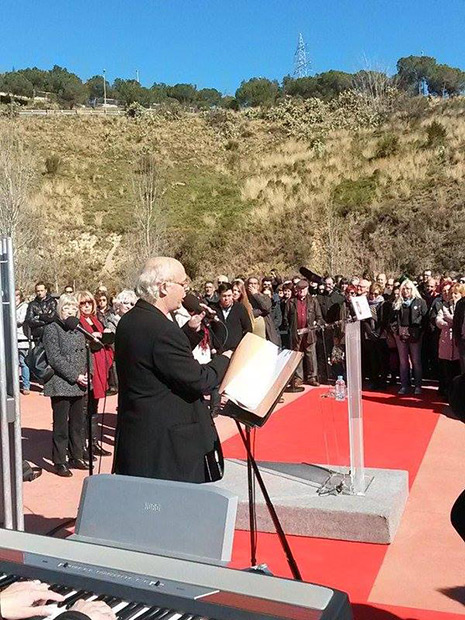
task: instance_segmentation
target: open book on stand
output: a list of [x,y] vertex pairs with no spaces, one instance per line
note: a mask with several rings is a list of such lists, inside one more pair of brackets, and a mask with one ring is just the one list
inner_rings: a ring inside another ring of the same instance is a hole
[[[303,354],[297,351],[281,350],[272,343],[249,332],[242,340],[233,355],[227,371],[220,386],[220,393],[228,397],[229,401],[226,405],[223,413],[234,417],[247,424],[255,426],[263,426],[276,404],[302,358]],[[237,406],[231,406],[230,402]]]

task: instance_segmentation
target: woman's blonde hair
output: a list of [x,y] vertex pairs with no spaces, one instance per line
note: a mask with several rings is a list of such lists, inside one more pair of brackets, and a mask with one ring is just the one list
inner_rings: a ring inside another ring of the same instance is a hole
[[410,279],[406,279],[400,284],[399,291],[399,297],[394,301],[393,308],[398,311],[402,305],[404,299],[403,295],[403,291],[406,286],[410,286],[412,294],[412,298],[421,298],[421,295],[418,290],[414,283]]
[[244,282],[240,278],[233,281],[232,285],[233,289],[235,287],[239,289],[240,295],[238,302],[242,304],[246,309],[252,323],[253,325],[254,320],[253,309],[249,300]]
[[57,313],[60,319],[63,319],[62,313],[64,306],[74,306],[79,311],[79,306],[78,301],[75,295],[65,293],[60,296],[58,301],[57,308]]
[[450,290],[450,294],[457,293],[459,293],[462,297],[465,296],[465,284],[463,284],[458,282],[453,284]]
[[79,291],[77,294],[77,299],[79,306],[79,311],[80,309],[81,303],[85,301],[91,301],[92,305],[92,309],[91,314],[96,314],[96,309],[97,307],[95,299],[91,292],[87,290],[83,290],[85,291]]

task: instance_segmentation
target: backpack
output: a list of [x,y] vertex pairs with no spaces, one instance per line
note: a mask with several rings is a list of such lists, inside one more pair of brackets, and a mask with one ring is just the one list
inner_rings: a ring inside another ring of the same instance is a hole
[[44,346],[40,341],[34,347],[30,346],[29,350],[25,358],[25,362],[34,376],[40,381],[45,384],[54,375],[54,371],[48,363]]

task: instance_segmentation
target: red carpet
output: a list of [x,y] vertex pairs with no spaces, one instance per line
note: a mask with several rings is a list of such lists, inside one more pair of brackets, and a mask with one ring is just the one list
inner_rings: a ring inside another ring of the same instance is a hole
[[[314,390],[277,412],[256,435],[256,456],[257,460],[342,464],[348,464],[348,437],[345,405],[322,397],[324,390]],[[450,620],[458,615],[395,607],[376,608],[366,603],[388,546],[298,537],[288,537],[304,580],[339,588],[349,593],[356,620],[387,620],[397,618],[404,620]],[[412,485],[437,422],[439,406],[429,394],[420,399],[399,399],[391,394],[368,393],[364,396],[365,466],[408,470]],[[291,576],[276,536],[272,534],[258,534],[258,562],[267,563],[274,575]],[[250,564],[248,532],[237,532],[232,565],[241,568]],[[230,458],[242,458],[246,457],[239,437],[233,437],[224,444],[225,455]]]

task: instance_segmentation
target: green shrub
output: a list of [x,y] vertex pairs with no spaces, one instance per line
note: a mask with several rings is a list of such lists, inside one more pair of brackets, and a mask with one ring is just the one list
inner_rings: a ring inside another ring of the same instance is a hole
[[434,121],[426,127],[427,139],[425,146],[427,148],[435,148],[441,146],[445,146],[445,144],[447,133],[446,128],[439,121]]
[[399,137],[395,134],[391,133],[387,133],[378,140],[374,157],[375,159],[382,158],[386,158],[394,155],[399,152]]
[[45,163],[46,173],[54,177],[59,171],[62,165],[62,161],[60,157],[56,154],[52,154],[46,158]]
[[127,118],[139,118],[145,114],[146,110],[141,104],[137,102],[134,102],[126,106],[125,113]]
[[332,195],[333,200],[338,215],[345,217],[352,211],[360,211],[372,202],[375,196],[376,186],[376,177],[373,176],[359,178],[355,180],[349,179],[345,179],[334,188]]

